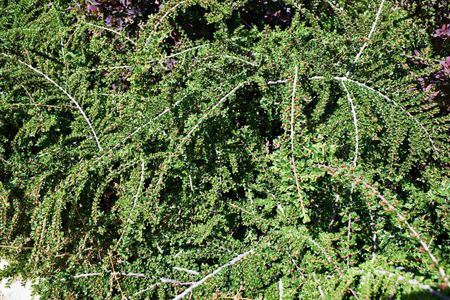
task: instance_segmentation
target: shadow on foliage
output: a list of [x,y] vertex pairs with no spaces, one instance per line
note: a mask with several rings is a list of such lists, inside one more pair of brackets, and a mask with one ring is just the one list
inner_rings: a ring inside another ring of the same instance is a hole
[[288,5],[283,1],[275,1],[251,0],[238,10],[233,11],[232,15],[226,22],[229,30],[233,31],[240,26],[250,29],[255,26],[261,31],[267,25],[272,28],[279,27],[282,29],[289,27],[295,14],[295,10],[292,6]]
[[[416,291],[418,292],[409,293],[401,296],[400,299],[405,300],[446,300],[450,299],[450,296],[441,294],[432,294],[431,292],[427,291]],[[434,288],[434,290],[438,290],[440,289]]]
[[208,12],[208,10],[198,5],[195,5],[188,8],[182,13],[178,15],[175,19],[175,23],[181,27],[188,37],[192,40],[197,40],[204,39],[209,41],[213,39],[214,33],[217,30],[214,24],[208,24],[205,16]]

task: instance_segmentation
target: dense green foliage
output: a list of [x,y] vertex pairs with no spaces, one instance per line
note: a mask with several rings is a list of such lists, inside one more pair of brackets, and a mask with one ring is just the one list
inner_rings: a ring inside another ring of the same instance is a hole
[[11,263],[0,275],[39,278],[35,287],[42,299],[171,298],[245,251],[252,252],[193,290],[194,299],[233,296],[274,299],[315,298],[396,298],[446,294],[450,269],[450,236],[448,117],[443,111],[442,103],[430,101],[431,90],[417,89],[418,79],[437,70],[435,65],[418,65],[411,62],[412,52],[417,49],[426,60],[442,60],[431,53],[432,41],[423,19],[415,18],[399,4],[386,0],[375,23],[380,1],[288,1],[271,4],[249,0],[203,0],[165,1],[158,10],[130,21],[123,9],[119,14],[131,27],[117,28],[104,22],[113,7],[97,8],[69,1],[19,0],[0,3],[0,254]]

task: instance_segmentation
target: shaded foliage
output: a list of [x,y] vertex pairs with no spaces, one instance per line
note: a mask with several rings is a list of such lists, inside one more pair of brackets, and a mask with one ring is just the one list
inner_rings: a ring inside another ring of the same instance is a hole
[[423,20],[397,4],[385,3],[370,41],[367,37],[380,4],[372,1],[215,1],[91,1],[78,5],[60,0],[46,6],[39,1],[23,0],[0,4],[0,221],[1,253],[11,264],[0,275],[40,279],[34,287],[43,299],[170,298],[250,249],[252,254],[220,272],[192,292],[197,299],[231,294],[249,298],[277,298],[283,285],[284,298],[394,298],[448,294],[449,242],[448,113],[440,99],[447,96],[448,59],[433,51],[433,38],[446,39],[445,26],[438,31],[424,26]]

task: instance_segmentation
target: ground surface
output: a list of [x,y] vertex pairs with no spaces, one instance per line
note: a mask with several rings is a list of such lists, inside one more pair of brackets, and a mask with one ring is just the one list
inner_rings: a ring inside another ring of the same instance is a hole
[[[0,283],[0,300],[20,300],[39,299],[31,296],[31,282],[22,283],[22,281],[18,280],[12,283],[10,287],[6,287],[7,281],[9,279],[2,279]],[[0,268],[3,268],[7,263],[6,261],[2,260],[0,262]]]

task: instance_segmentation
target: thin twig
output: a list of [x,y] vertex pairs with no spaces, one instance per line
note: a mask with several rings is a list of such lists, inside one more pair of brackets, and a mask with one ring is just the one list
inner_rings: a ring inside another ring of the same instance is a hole
[[334,0],[327,0],[327,2],[332,8],[340,11],[341,12],[345,11],[337,4],[337,2],[336,4]]
[[215,57],[223,58],[227,58],[232,60],[236,60],[254,67],[257,67],[258,65],[257,63],[246,60],[237,56],[228,55],[224,54],[220,55],[212,55],[204,57],[202,57],[202,59],[207,61],[211,59],[212,58],[217,58]]
[[189,184],[191,192],[194,192],[193,182],[191,174],[188,175],[189,179]]
[[383,275],[387,275],[389,278],[396,277],[397,282],[405,282],[413,286],[416,286],[423,290],[425,290],[429,292],[435,296],[443,300],[450,300],[450,297],[444,295],[439,292],[431,287],[431,286],[424,284],[420,282],[415,279],[407,279],[403,276],[384,270],[375,270],[375,274],[376,273]]
[[196,282],[182,282],[168,278],[160,278],[162,284],[163,283],[167,283],[176,285],[180,286],[187,285],[192,285]]
[[144,274],[140,273],[133,273],[117,272],[113,272],[112,274],[116,276],[132,277],[137,278],[146,278],[146,276]]
[[[354,152],[355,152],[353,160],[353,167],[355,167],[356,169],[358,159],[359,149],[359,137],[358,120],[356,112],[354,103],[349,91],[344,81],[341,81],[342,84],[346,93],[347,99],[350,105],[352,114],[354,127],[355,143],[355,148]],[[347,231],[348,229],[347,237],[348,247],[350,251],[350,245],[351,225],[352,219],[350,213],[348,221],[348,226]],[[353,200],[354,185],[353,183],[351,188],[350,195],[350,206],[352,206]],[[347,257],[347,266],[349,266],[350,253]],[[369,214],[370,212],[370,206],[369,208]]]
[[147,288],[143,290],[137,292],[132,296],[136,296],[153,289],[165,283],[166,284],[171,284],[175,286],[185,286],[194,284],[196,282],[181,282],[176,280],[165,278],[160,278],[160,282],[153,284]]
[[117,284],[117,285],[122,297],[122,299],[126,299],[126,298],[123,291],[119,281],[117,277],[117,273],[114,268],[114,266],[111,255],[111,252],[109,252],[109,258],[112,270],[110,279],[111,289],[112,291],[112,286],[113,280],[115,280]]
[[296,189],[300,202],[303,218],[305,215],[305,209],[304,204],[303,197],[301,193],[300,180],[297,171],[295,159],[295,123],[294,125],[295,117],[295,103],[296,89],[298,78],[298,67],[296,64],[294,72],[294,76],[293,89],[291,99],[290,125],[290,131],[291,153],[291,163],[292,171],[294,175],[296,185]]
[[332,228],[332,226],[336,220],[338,207],[339,203],[340,196],[337,192],[335,195],[335,204],[333,206],[333,215],[332,219],[329,224],[328,227],[329,232]]
[[[117,272],[109,272],[108,274],[111,276],[120,276],[127,277],[142,278],[146,278],[146,275],[141,273],[135,273]],[[90,277],[101,276],[105,274],[106,273],[95,272],[94,273],[90,273],[80,274],[73,276],[74,279],[81,278]]]
[[325,297],[322,289],[319,283],[318,288],[318,290],[320,294],[321,299],[325,299]]
[[61,35],[60,41],[62,56],[64,67],[64,71],[65,85],[67,90],[69,91],[70,88],[67,80],[68,76],[68,67],[66,59],[66,55],[64,49],[63,37]]
[[[352,215],[350,211],[348,218],[347,229],[347,249],[349,253],[346,256],[346,261],[347,267],[349,267],[351,254],[350,250],[351,246],[350,244],[351,238],[351,233]],[[350,192],[350,208],[353,204],[353,200],[352,198],[353,192],[353,185],[352,188]]]
[[209,279],[216,275],[224,269],[235,264],[254,252],[254,250],[253,249],[237,256],[227,263],[218,268],[200,280],[194,283],[188,288],[180,294],[176,296],[173,300],[178,300],[182,299],[190,293],[196,288],[202,285]]
[[124,65],[120,66],[100,66],[96,68],[91,69],[88,71],[93,72],[94,72],[102,70],[107,70],[122,69],[126,69],[130,70],[134,67],[127,65]]
[[134,198],[132,209],[134,209],[136,205],[136,203],[139,197],[139,195],[141,191],[144,181],[145,177],[144,178],[145,168],[145,163],[144,159],[142,159],[141,166],[141,175],[139,185],[136,194]]
[[356,167],[358,158],[359,150],[359,136],[358,121],[356,112],[353,100],[350,94],[344,81],[341,81],[342,84],[346,93],[348,101],[350,105],[353,118],[354,129],[355,133],[354,132],[355,138],[355,152],[353,160],[353,166]]
[[91,273],[79,274],[72,277],[76,279],[78,278],[91,277],[97,276],[100,276],[104,273],[100,273],[96,272],[98,273]]
[[56,109],[62,109],[60,110],[67,109],[77,109],[77,107],[76,106],[66,105],[49,105],[37,103],[12,103],[14,104],[9,104],[5,107],[8,108],[18,108],[22,106],[39,107],[49,108]]
[[189,274],[194,275],[194,276],[199,275],[199,272],[192,270],[184,268],[178,267],[174,267],[175,270],[185,272]]
[[163,283],[161,282],[153,284],[152,285],[145,289],[137,292],[134,294],[132,295],[135,296],[136,296],[148,291],[154,289],[154,288],[159,286]]
[[280,278],[278,284],[279,296],[279,300],[283,300],[283,293],[284,295],[283,288],[283,283],[282,278]]
[[31,100],[32,104],[36,104],[36,102],[34,98],[31,93],[30,93],[26,87],[26,86],[21,84],[22,89],[23,88],[30,99],[30,102]]
[[269,85],[286,84],[285,83],[289,82],[289,79],[282,79],[278,80],[270,80],[266,82]]
[[33,247],[24,246],[20,246],[4,245],[0,245],[0,248],[14,249],[18,250],[27,249],[33,249]]
[[358,61],[366,47],[368,46],[368,43],[372,37],[373,34],[382,11],[385,0],[382,0],[379,7],[374,21],[372,25],[371,29],[367,38],[363,45],[361,47],[358,53],[347,71],[346,76],[347,77],[348,77]]
[[320,297],[320,299],[325,299],[325,296],[320,284],[317,280],[315,273],[312,273],[312,276],[317,285]]
[[368,203],[370,222],[370,228],[373,234],[372,237],[372,260],[374,261],[376,258],[377,246],[378,240],[376,230],[375,222],[371,206]]
[[188,48],[179,52],[166,56],[166,58],[172,58],[180,55],[193,50],[210,45],[210,43],[207,43],[199,45],[189,48]]
[[[45,78],[45,79],[56,87],[66,95],[76,106],[90,128],[98,147],[101,152],[103,150],[100,144],[99,140],[95,131],[89,119],[80,105],[74,97],[66,91],[66,90],[53,80],[47,75],[41,71],[26,63],[18,59],[17,60],[20,64],[24,65],[40,75]],[[2,55],[5,57],[9,58],[13,58],[13,56],[4,53],[0,53]]]
[[249,65],[252,66],[257,67],[258,65],[259,64],[249,61],[246,60],[236,56],[226,55],[222,55],[221,57],[229,58],[230,59],[234,59]]
[[159,25],[161,24],[163,20],[167,17],[170,12],[176,9],[179,5],[183,3],[185,1],[181,1],[175,5],[167,10],[167,11],[158,21],[156,25],[155,23],[154,30],[157,30]]
[[120,36],[126,39],[127,41],[136,46],[136,42],[135,42],[126,36],[119,32],[113,29],[106,27],[97,25],[92,23],[87,22],[84,24],[91,26],[108,31]]

